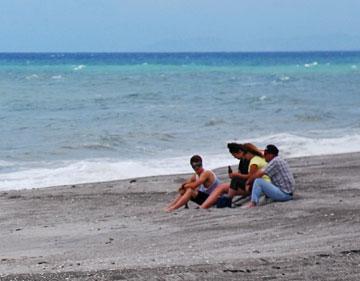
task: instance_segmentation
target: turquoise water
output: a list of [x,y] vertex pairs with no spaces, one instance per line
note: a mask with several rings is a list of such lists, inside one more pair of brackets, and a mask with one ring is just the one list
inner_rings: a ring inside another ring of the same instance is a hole
[[226,150],[226,142],[231,140],[250,141],[262,146],[269,142],[277,144],[286,157],[360,150],[360,52],[316,52],[312,53],[177,53],[155,54],[0,54],[0,118],[2,133],[0,145],[0,189],[23,188],[106,180],[189,171],[188,159],[192,154],[199,153],[204,156],[209,166],[214,167],[233,163]]

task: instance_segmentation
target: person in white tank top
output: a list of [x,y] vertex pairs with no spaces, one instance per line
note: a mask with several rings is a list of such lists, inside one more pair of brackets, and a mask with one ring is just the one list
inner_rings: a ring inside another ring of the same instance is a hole
[[165,211],[170,212],[175,210],[187,204],[190,200],[198,204],[198,205],[202,205],[207,200],[209,195],[216,189],[220,182],[214,172],[210,170],[205,170],[202,165],[202,159],[199,155],[195,155],[190,159],[190,163],[195,173],[188,180],[183,183],[179,189],[179,194],[165,209]]

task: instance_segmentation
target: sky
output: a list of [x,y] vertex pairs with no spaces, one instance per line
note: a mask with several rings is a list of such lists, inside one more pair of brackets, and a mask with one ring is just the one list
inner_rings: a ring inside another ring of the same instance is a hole
[[360,0],[197,0],[0,0],[0,52],[172,52],[247,51],[305,51],[328,50],[360,50]]

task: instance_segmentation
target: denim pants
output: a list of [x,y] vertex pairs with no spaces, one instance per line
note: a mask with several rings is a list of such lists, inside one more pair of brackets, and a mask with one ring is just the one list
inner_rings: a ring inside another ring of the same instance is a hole
[[270,182],[268,182],[262,179],[263,178],[259,178],[254,181],[251,198],[251,201],[257,205],[262,194],[264,194],[275,201],[287,201],[293,199],[293,196],[282,191],[276,186]]

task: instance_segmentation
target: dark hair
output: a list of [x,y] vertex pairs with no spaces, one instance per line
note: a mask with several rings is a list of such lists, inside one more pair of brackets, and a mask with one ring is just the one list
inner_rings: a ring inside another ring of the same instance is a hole
[[261,157],[263,157],[263,154],[254,144],[250,143],[245,143],[244,146],[247,152],[249,152],[254,155]]
[[246,152],[246,150],[242,144],[234,143],[228,143],[227,146],[228,148],[230,153],[237,153],[241,151],[242,152]]
[[265,151],[266,152],[274,155],[277,156],[279,152],[278,148],[274,145],[270,144],[266,146]]
[[190,162],[191,166],[193,163],[198,163],[202,164],[202,159],[199,155],[195,155],[191,157]]

